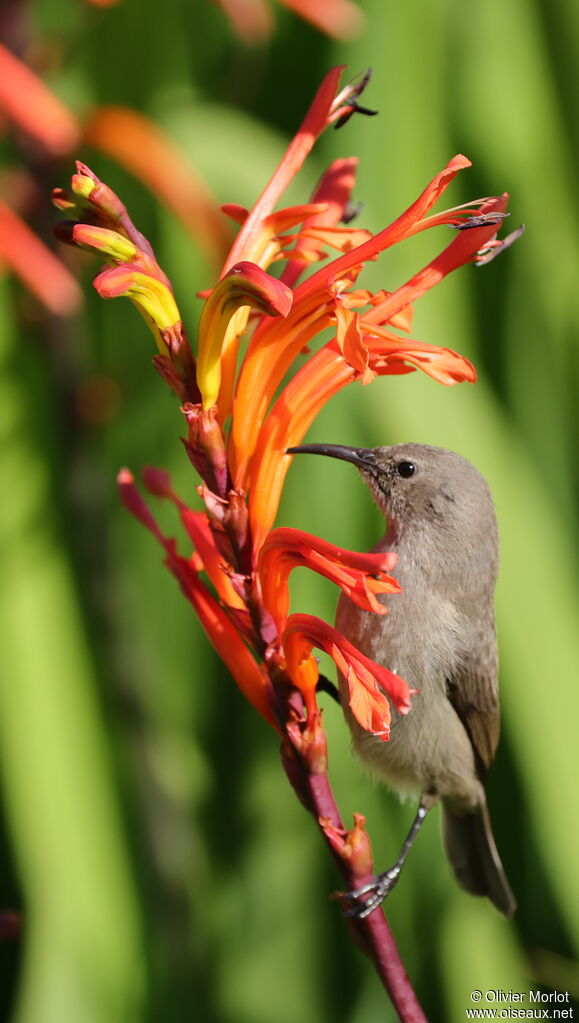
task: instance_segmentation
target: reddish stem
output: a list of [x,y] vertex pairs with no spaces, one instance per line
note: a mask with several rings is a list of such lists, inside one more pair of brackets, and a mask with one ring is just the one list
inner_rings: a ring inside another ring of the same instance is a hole
[[[427,1018],[421,1008],[403,963],[388,922],[381,906],[363,920],[351,920],[350,925],[355,941],[372,961],[377,972],[392,1000],[393,1005],[403,1023],[427,1023]],[[343,827],[339,810],[330,788],[327,774],[309,775],[308,788],[312,805],[312,812],[316,818],[327,817],[336,822],[338,827]],[[334,854],[349,889],[360,887],[372,879],[371,873],[365,878],[356,877],[355,885],[344,860]],[[330,850],[324,831],[320,829]]]
[[[410,981],[383,910],[379,908],[362,920],[352,919],[349,923],[352,935],[356,943],[371,959],[402,1023],[428,1023]],[[304,760],[295,753],[290,767],[285,756],[284,765],[289,779],[300,799],[319,823],[320,819],[329,820],[338,830],[344,827],[326,773],[310,773]],[[357,875],[354,882],[346,861],[338,855],[329,841],[324,828],[320,826],[320,830],[349,889],[359,887],[371,880],[371,874],[364,878]]]

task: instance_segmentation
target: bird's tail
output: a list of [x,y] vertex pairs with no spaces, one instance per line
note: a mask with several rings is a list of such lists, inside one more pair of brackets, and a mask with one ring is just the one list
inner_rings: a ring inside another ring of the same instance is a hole
[[486,803],[479,805],[474,812],[460,813],[445,803],[443,807],[443,835],[446,852],[459,884],[469,893],[480,896],[487,896],[499,911],[508,917],[512,916],[516,908],[516,902],[505,875],[494,841],[490,819]]

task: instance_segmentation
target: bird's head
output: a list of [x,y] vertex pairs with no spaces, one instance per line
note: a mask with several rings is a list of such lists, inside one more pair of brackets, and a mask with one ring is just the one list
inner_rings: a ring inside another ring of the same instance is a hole
[[445,551],[447,556],[459,548],[462,555],[487,550],[490,558],[497,548],[497,530],[493,502],[485,480],[472,464],[460,455],[442,448],[414,443],[406,443],[369,449],[329,444],[310,444],[288,449],[289,454],[304,453],[323,455],[343,460],[356,465],[388,523],[389,533],[401,539],[412,534],[421,545],[435,546]]

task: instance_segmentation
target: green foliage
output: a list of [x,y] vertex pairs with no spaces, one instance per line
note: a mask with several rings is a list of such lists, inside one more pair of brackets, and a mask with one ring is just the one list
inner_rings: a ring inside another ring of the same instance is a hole
[[[498,844],[520,907],[512,924],[456,889],[444,860],[435,817],[428,821],[388,907],[388,917],[430,1019],[463,1020],[472,988],[568,987],[579,939],[579,873],[577,635],[577,355],[576,118],[570,98],[577,86],[579,12],[568,0],[473,4],[365,1],[369,28],[355,43],[331,44],[276,5],[277,35],[256,53],[236,42],[222,15],[208,2],[125,0],[111,10],[86,9],[70,0],[39,0],[30,10],[34,33],[62,47],[63,61],[50,83],[75,110],[104,102],[129,105],[154,117],[185,150],[220,200],[249,204],[264,184],[328,66],[375,67],[367,102],[381,113],[325,135],[291,200],[305,199],[323,166],[334,156],[359,154],[363,223],[374,230],[393,219],[455,152],[465,151],[475,165],[454,184],[449,203],[506,189],[512,194],[510,229],[524,219],[528,232],[519,244],[486,269],[465,268],[419,303],[412,336],[456,349],[474,359],[480,378],[476,387],[443,388],[416,374],[349,388],[321,413],[309,439],[371,446],[412,440],[444,445],[469,457],[488,478],[497,502],[503,553],[498,599],[504,731],[489,795]],[[336,904],[326,901],[338,877],[279,766],[276,736],[252,714],[222,669],[149,538],[119,507],[113,479],[119,466],[164,465],[187,500],[196,483],[177,437],[183,426],[168,391],[150,369],[150,337],[132,308],[88,294],[86,311],[74,327],[34,319],[16,284],[1,290],[0,629],[0,760],[5,800],[1,904],[24,906],[26,935],[16,977],[6,977],[3,1013],[15,1023],[182,1023],[273,1023],[394,1020],[370,966],[349,940]],[[351,466],[302,461],[291,470],[279,522],[308,529],[353,550],[367,548],[377,540],[378,520]],[[136,222],[151,238],[191,325],[200,308],[194,292],[211,284],[213,271],[173,216],[103,157],[84,148],[78,155],[122,193]],[[331,776],[344,814],[365,813],[379,865],[394,859],[412,812],[372,785],[353,760],[339,710],[329,703],[324,714],[331,742]],[[440,240],[422,235],[367,269],[367,282],[391,289],[430,258]],[[119,406],[98,426],[78,416],[78,389],[96,372],[118,382]],[[295,607],[331,619],[336,594],[324,582],[302,572],[294,582]]]

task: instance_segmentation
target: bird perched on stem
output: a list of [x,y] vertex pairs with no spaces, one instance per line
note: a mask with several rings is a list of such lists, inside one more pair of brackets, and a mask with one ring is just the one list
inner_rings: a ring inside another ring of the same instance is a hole
[[396,864],[361,889],[344,897],[352,904],[346,913],[363,917],[376,908],[397,881],[406,856],[431,806],[442,801],[444,846],[458,882],[469,893],[488,897],[500,912],[510,917],[517,907],[495,846],[487,807],[484,784],[495,755],[499,736],[499,713],[496,636],[493,598],[498,566],[498,533],[492,497],[484,478],[466,459],[448,450],[415,443],[364,449],[336,445],[312,444],[290,449],[288,453],[313,453],[345,460],[357,466],[386,520],[386,533],[374,550],[397,552],[396,574],[403,594],[384,597],[389,613],[381,616],[359,608],[343,594],[338,605],[336,626],[361,652],[405,678],[416,690],[410,713],[402,717],[395,714],[389,740],[361,729],[348,708],[348,685],[340,678],[340,696],[356,750],[368,768],[401,794],[421,793],[418,812]]

